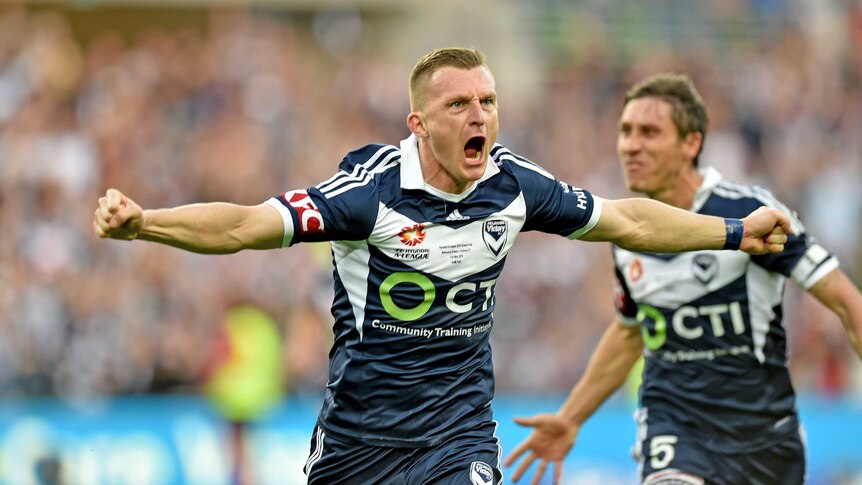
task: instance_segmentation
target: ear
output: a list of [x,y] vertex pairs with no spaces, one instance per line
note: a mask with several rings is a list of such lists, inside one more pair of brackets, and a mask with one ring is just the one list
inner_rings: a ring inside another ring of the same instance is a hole
[[419,138],[427,138],[428,134],[423,118],[420,112],[414,111],[408,115],[407,119],[407,123],[409,130]]
[[686,158],[693,160],[700,150],[703,142],[703,134],[699,132],[695,132],[687,134],[683,142],[683,151]]

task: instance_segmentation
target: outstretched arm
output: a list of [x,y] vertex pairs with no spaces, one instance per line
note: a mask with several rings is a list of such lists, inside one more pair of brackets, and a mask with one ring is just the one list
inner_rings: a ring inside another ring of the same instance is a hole
[[[725,219],[688,212],[659,202],[647,199],[623,199],[619,200],[603,200],[601,217],[595,227],[579,239],[590,241],[608,241],[627,250],[642,252],[676,252],[698,250],[723,249],[729,235]],[[742,220],[742,236],[739,249],[752,254],[783,251],[787,233],[793,233],[790,221],[786,214],[775,209],[761,207]]]
[[562,461],[574,445],[581,426],[625,380],[632,367],[642,353],[642,340],[639,327],[627,327],[614,320],[606,331],[591,358],[584,375],[575,386],[567,399],[556,414],[542,414],[527,418],[515,418],[516,423],[534,428],[529,437],[517,446],[506,460],[505,465],[510,466],[526,452],[530,452],[520,464],[513,476],[513,481],[517,482],[537,458],[540,463],[534,475],[533,484],[538,484],[546,470],[548,463],[553,463],[554,484],[559,483],[562,473]]
[[812,286],[808,291],[837,315],[841,320],[850,341],[857,355],[862,359],[862,294],[842,271],[836,268]]
[[189,205],[166,209],[144,210],[133,200],[116,189],[110,189],[99,200],[99,207],[95,210],[93,226],[98,237],[128,240],[138,239],[156,242],[199,253],[222,254],[234,253],[243,249],[268,249],[281,247],[284,231],[281,217],[276,209],[265,204],[254,206],[245,206],[221,202]]

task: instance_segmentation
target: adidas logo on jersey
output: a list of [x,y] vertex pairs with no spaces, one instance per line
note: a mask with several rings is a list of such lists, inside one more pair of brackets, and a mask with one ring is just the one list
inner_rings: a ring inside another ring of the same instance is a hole
[[465,221],[470,219],[470,217],[461,215],[457,208],[455,210],[448,215],[445,220],[450,222],[457,221]]

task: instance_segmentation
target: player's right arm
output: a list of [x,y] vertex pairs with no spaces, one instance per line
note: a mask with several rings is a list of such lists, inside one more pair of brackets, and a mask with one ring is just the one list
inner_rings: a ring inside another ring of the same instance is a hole
[[281,247],[284,235],[284,225],[277,209],[267,204],[248,206],[220,202],[193,204],[166,209],[144,210],[133,200],[116,189],[108,189],[104,197],[99,198],[99,205],[95,212],[93,225],[95,233],[100,237],[127,240],[139,239],[156,242],[199,253],[216,254],[229,254],[245,249],[268,249]]
[[517,446],[506,460],[505,465],[510,466],[524,454],[530,452],[512,476],[516,483],[525,473],[536,459],[540,459],[532,484],[537,485],[544,474],[549,463],[553,464],[554,484],[560,483],[563,460],[574,445],[581,426],[625,381],[630,371],[642,353],[643,343],[639,326],[624,325],[616,318],[607,329],[592,356],[584,374],[556,414],[542,414],[526,418],[515,418],[515,423],[534,428],[529,437]]
[[862,294],[845,273],[838,268],[835,268],[807,290],[814,296],[837,315],[845,328],[849,340],[859,358],[862,359]]

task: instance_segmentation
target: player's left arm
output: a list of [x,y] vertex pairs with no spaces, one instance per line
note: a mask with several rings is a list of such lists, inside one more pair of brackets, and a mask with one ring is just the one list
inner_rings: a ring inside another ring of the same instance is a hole
[[97,237],[125,240],[137,239],[160,243],[195,252],[209,254],[230,254],[245,249],[270,249],[279,247],[283,239],[284,229],[278,211],[266,204],[250,206],[221,202],[190,204],[171,208],[143,210],[135,201],[118,190],[111,188],[99,200],[99,205],[94,214],[93,227]]
[[781,252],[787,239],[786,234],[793,233],[790,220],[784,212],[776,209],[762,207],[741,220],[702,215],[679,209],[663,203],[647,199],[633,198],[617,200],[602,200],[600,217],[594,228],[579,238],[588,241],[608,241],[630,251],[662,253],[701,250],[736,249],[732,243],[733,231],[737,231],[736,236],[740,236],[738,249],[753,254]]
[[840,268],[835,268],[808,289],[810,293],[839,317],[845,329],[849,339],[857,355],[862,359],[862,295],[859,290]]

